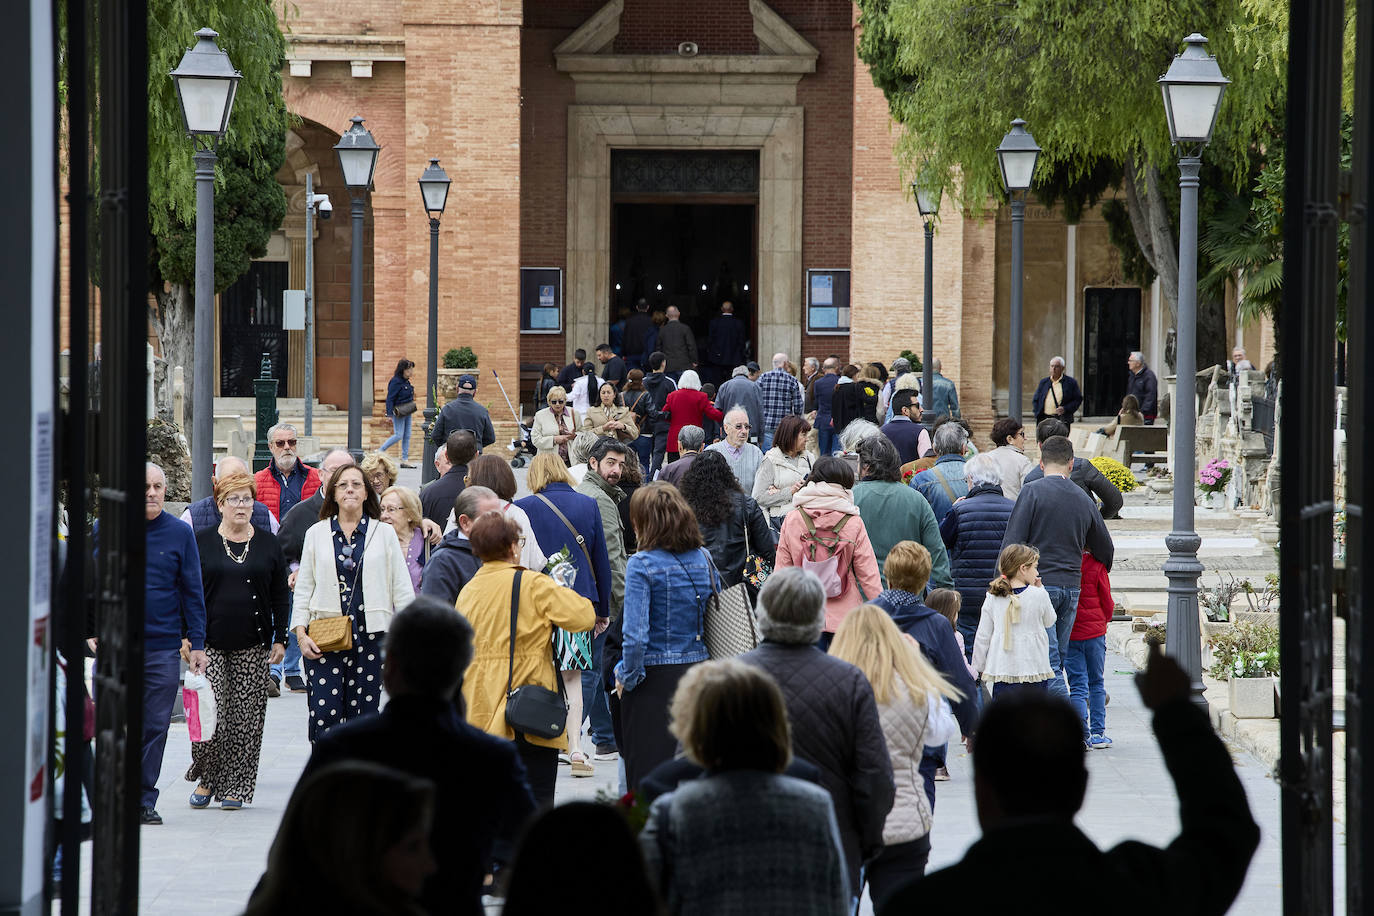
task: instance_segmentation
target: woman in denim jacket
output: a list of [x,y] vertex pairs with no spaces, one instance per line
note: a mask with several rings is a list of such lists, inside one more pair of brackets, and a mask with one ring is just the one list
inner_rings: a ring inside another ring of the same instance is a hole
[[703,543],[694,513],[676,488],[660,481],[637,489],[630,502],[630,515],[639,549],[627,562],[622,622],[622,659],[615,667],[616,691],[621,700],[621,752],[625,761],[627,785],[634,788],[649,771],[674,756],[677,742],[668,729],[668,705],[681,678],[691,666],[709,658],[704,635],[705,607],[713,590],[720,588],[719,576]]

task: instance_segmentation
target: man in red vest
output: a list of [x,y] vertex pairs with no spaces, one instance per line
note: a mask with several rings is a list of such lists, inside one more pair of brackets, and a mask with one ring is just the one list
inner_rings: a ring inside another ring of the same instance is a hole
[[269,431],[268,442],[273,458],[272,463],[254,475],[257,488],[257,499],[266,505],[277,522],[295,505],[313,495],[322,486],[319,472],[301,462],[297,454],[297,430],[289,424],[278,424]]

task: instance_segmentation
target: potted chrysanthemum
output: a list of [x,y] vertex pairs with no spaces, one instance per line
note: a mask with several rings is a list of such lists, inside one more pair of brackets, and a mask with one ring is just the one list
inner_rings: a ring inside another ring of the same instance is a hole
[[1211,459],[1198,473],[1198,487],[1210,502],[1214,509],[1226,509],[1226,490],[1232,475],[1232,467],[1226,459]]

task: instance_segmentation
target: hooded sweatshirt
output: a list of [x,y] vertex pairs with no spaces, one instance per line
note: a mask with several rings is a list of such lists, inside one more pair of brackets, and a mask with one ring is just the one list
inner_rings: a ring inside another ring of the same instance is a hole
[[833,531],[845,516],[851,516],[840,533],[840,541],[833,554],[838,558],[838,568],[844,587],[839,595],[827,599],[824,632],[834,633],[849,611],[878,595],[882,589],[878,566],[872,547],[850,490],[830,482],[810,482],[798,491],[793,498],[793,508],[801,511],[790,512],[783,522],[776,553],[775,566],[803,566],[803,557],[819,561],[833,555],[817,542],[813,558],[806,546],[812,542],[800,513],[809,516],[820,534]]
[[472,553],[470,542],[457,527],[445,534],[439,545],[433,549],[425,566],[420,594],[436,598],[450,605],[455,605],[460,592],[482,564],[480,559]]

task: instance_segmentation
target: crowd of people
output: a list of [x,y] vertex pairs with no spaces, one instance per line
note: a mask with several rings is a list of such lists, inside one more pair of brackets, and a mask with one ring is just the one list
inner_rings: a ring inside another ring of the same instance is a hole
[[[1206,806],[1214,823],[1186,825],[1173,847],[1112,858],[1071,826],[1085,785],[1084,752],[1109,748],[1103,675],[1114,544],[1106,525],[1123,500],[1067,439],[1075,386],[1053,377],[1033,461],[1019,420],[1002,418],[980,450],[943,374],[926,399],[907,360],[863,366],[774,355],[771,370],[727,363],[742,351],[710,345],[721,387],[703,383],[676,316],[646,326],[643,309],[624,326],[621,350],[597,348],[603,376],[589,363],[543,373],[524,497],[504,456],[483,453],[495,436],[467,381],[436,423],[436,478],[418,493],[397,484],[399,466],[382,451],[357,462],[342,448],[324,452],[317,469],[302,462],[289,424],[270,431],[271,464],[255,474],[230,457],[216,467],[213,498],[191,505],[180,521],[164,512],[165,475],[147,466],[148,552],[142,822],[160,824],[157,783],[183,658],[213,686],[220,726],[193,750],[191,808],[252,804],[267,700],[284,690],[305,693],[310,762],[291,798],[249,913],[328,908],[354,912],[479,912],[483,895],[504,895],[507,915],[566,907],[576,873],[561,854],[569,841],[594,852],[599,904],[641,913],[852,913],[865,887],[880,914],[968,901],[971,863],[1028,877],[990,892],[1036,911],[1052,890],[1028,875],[1052,842],[1160,902],[1186,886],[1228,902],[1238,889],[1257,836],[1239,784],[1171,661],[1156,659],[1141,685],[1185,805]],[[949,746],[971,747],[984,838],[961,865],[924,879]],[[555,806],[558,768],[588,778],[594,760],[616,762],[638,820],[589,804]],[[741,594],[753,617],[755,648],[713,656],[707,625]],[[414,397],[402,364],[387,402],[404,450]],[[331,868],[325,887],[302,876],[361,855],[371,868]],[[1198,848],[1225,865],[1204,875],[1185,858]]]

